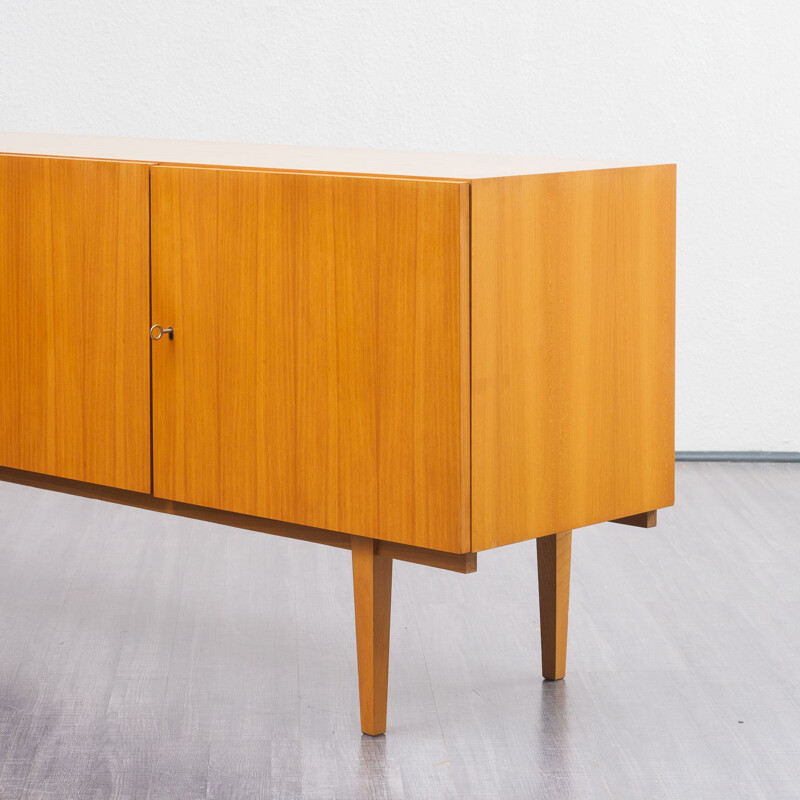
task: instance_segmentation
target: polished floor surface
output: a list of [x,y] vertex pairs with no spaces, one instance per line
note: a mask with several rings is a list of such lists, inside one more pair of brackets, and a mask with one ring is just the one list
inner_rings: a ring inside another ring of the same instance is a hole
[[567,679],[553,685],[540,679],[534,542],[480,554],[477,575],[462,576],[402,563],[395,564],[388,734],[374,739],[359,735],[350,553],[0,482],[0,799],[20,798],[343,798],[800,798],[800,464],[679,464],[677,468],[677,506],[662,513],[655,531],[604,524],[575,533]]

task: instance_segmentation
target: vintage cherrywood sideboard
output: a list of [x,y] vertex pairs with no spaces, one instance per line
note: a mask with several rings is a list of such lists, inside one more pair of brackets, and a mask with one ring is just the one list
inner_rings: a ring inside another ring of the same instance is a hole
[[468,573],[475,570],[477,551],[537,538],[543,676],[553,681],[564,677],[572,529],[609,520],[651,527],[657,509],[673,503],[675,167],[541,159],[0,133],[0,478],[352,549],[362,731],[375,735],[385,731],[392,558]]

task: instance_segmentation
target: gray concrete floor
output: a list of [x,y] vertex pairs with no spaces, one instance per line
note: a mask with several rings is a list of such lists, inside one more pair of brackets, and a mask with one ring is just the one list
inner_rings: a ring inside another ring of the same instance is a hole
[[661,513],[658,528],[648,531],[608,524],[578,531],[573,538],[573,571],[567,680],[551,685],[540,680],[534,542],[481,554],[477,574],[466,577],[406,564],[395,564],[388,734],[374,740],[359,734],[350,553],[0,482],[0,799],[12,798],[528,798],[800,798],[800,464],[678,464],[676,507]]

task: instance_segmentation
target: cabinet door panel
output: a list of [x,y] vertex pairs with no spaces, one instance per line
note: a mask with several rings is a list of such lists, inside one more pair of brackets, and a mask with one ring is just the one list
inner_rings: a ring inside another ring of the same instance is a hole
[[150,492],[149,306],[148,165],[144,164],[0,155],[0,465],[142,492]]
[[161,497],[328,529],[453,551],[468,551],[468,449],[461,440],[468,427],[468,364],[464,362],[464,316],[468,309],[468,190],[466,184],[155,166],[152,171],[153,321],[175,329],[175,339],[153,344],[154,492]]

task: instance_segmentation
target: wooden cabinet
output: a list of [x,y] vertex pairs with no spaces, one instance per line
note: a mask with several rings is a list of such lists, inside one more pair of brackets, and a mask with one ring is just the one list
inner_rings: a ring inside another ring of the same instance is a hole
[[0,156],[0,465],[141,492],[150,492],[150,432],[149,341],[143,329],[148,327],[149,264],[148,165],[95,160]]
[[675,168],[512,158],[94,139],[0,134],[0,229],[2,300],[0,325],[0,477],[352,549],[362,728],[373,735],[385,729],[392,560],[396,558],[468,573],[475,570],[477,551],[537,538],[543,675],[552,680],[565,675],[571,529],[609,520],[651,527],[657,509],[673,503]]

